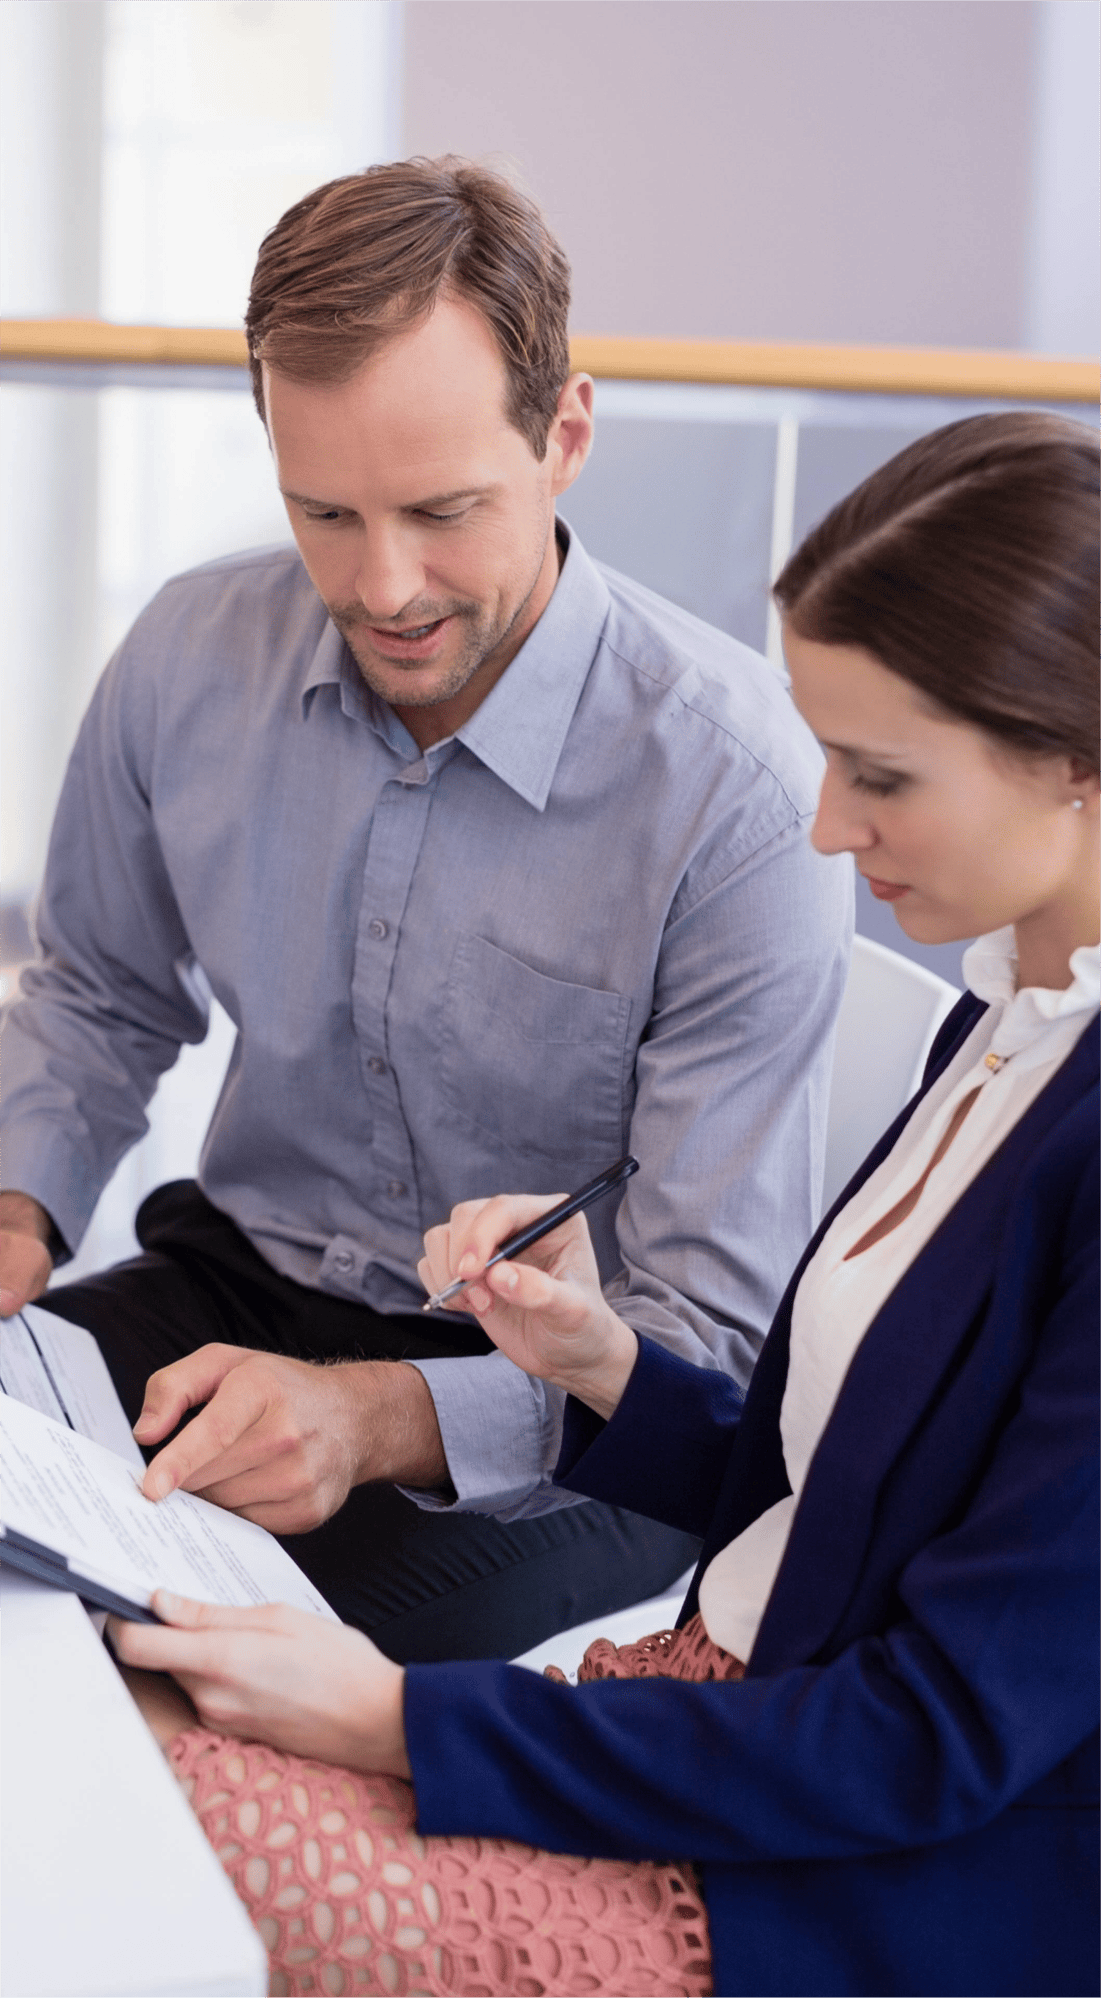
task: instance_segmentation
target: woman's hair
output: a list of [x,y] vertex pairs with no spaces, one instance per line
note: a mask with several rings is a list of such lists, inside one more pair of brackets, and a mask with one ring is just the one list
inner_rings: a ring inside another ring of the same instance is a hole
[[789,627],[806,640],[861,647],[946,710],[1019,752],[1070,755],[1091,771],[1098,768],[1099,481],[1096,442],[1084,427],[1059,416],[1030,411],[965,418],[921,438],[864,481],[812,530],[778,576],[773,593]]
[[494,335],[508,375],[508,417],[542,460],[561,389],[570,373],[567,324],[570,290],[569,264],[534,203],[494,172],[456,157],[387,163],[323,185],[292,206],[263,240],[253,277],[245,323],[254,396],[263,419],[262,362],[295,381],[332,383],[347,380],[384,342],[427,316],[441,296],[465,299],[482,313]]

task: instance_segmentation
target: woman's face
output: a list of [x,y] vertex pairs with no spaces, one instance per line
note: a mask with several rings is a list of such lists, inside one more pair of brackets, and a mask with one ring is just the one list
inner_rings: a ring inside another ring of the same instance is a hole
[[796,704],[825,750],[827,765],[811,842],[823,854],[851,851],[874,896],[890,903],[904,932],[918,942],[932,944],[968,937],[1044,916],[1081,892],[1083,814],[1072,801],[1083,794],[1067,758],[1018,759],[977,728],[943,714],[910,684],[860,648],[819,643],[799,637],[786,627],[785,646]]

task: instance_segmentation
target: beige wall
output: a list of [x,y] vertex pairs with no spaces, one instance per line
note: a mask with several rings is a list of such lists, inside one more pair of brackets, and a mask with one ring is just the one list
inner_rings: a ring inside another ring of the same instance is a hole
[[1009,347],[1024,342],[1037,9],[1029,0],[408,0],[405,10],[405,152],[506,155],[546,209],[573,263],[577,331]]

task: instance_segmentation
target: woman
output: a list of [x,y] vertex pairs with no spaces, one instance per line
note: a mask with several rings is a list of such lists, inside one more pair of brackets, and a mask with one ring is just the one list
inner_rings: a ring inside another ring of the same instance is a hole
[[[744,1404],[725,1375],[693,1368],[628,1330],[602,1296],[583,1218],[475,1282],[463,1301],[515,1363],[569,1390],[558,1480],[707,1536],[679,1629],[623,1651],[595,1645],[577,1689],[502,1664],[395,1667],[357,1633],[282,1611],[218,1611],[159,1601],[170,1627],[112,1626],[121,1659],[174,1672],[205,1722],[172,1738],[169,1755],[272,1950],[276,1990],[1069,1993],[1094,1990],[1095,1825],[1083,1809],[1095,1784],[1098,957],[1097,465],[1087,434],[1055,418],[1026,414],[972,418],[919,441],[871,478],[812,533],[777,582],[794,694],[828,759],[813,840],[821,852],[847,851],[910,936],[929,943],[983,933],[964,959],[968,989],[936,1039],[924,1083],[827,1216],[788,1286]],[[508,1196],[461,1207],[426,1239],[425,1284],[481,1273],[494,1245],[548,1202]]]

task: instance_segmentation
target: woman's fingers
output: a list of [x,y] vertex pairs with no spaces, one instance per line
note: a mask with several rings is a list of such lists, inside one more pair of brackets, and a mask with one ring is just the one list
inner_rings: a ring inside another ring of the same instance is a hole
[[152,1606],[163,1623],[185,1628],[231,1627],[249,1616],[249,1612],[243,1612],[237,1608],[211,1604],[183,1597],[164,1589],[157,1589],[152,1600]]
[[295,1634],[297,1624],[314,1621],[285,1605],[224,1606],[198,1602],[159,1588],[152,1597],[152,1606],[161,1621],[156,1624],[134,1622],[109,1616],[106,1627],[113,1647],[122,1663],[195,1681],[224,1677],[237,1648],[237,1640],[262,1635],[281,1637]]
[[237,1609],[201,1604],[158,1591],[153,1605],[167,1621],[159,1625],[131,1624],[111,1617],[107,1629],[122,1664],[172,1675],[186,1691],[206,1724],[320,1759],[409,1777],[402,1704],[404,1674],[362,1634],[334,1621],[279,1604]]
[[507,1239],[560,1204],[566,1195],[554,1194],[543,1196],[499,1195],[484,1203],[456,1228],[453,1216],[452,1231],[454,1238],[452,1249],[455,1275],[461,1277],[477,1274]]
[[417,1270],[430,1295],[434,1295],[452,1282],[476,1276],[492,1256],[509,1237],[559,1204],[565,1195],[553,1194],[544,1196],[500,1195],[487,1200],[461,1203],[454,1208],[448,1222],[428,1231],[425,1237],[425,1254]]
[[594,1302],[576,1282],[522,1261],[497,1264],[465,1294],[483,1329],[507,1355],[527,1370],[542,1373],[555,1367],[585,1329],[592,1317]]
[[498,1264],[486,1272],[483,1283],[478,1286],[489,1303],[498,1302],[520,1312],[535,1314],[546,1323],[567,1327],[581,1315],[584,1306],[573,1284],[532,1264],[517,1260]]
[[[147,1625],[109,1620],[108,1630],[119,1664],[147,1672],[168,1674],[185,1692],[203,1723],[249,1733],[249,1713],[256,1710],[265,1673],[258,1645],[280,1643],[280,1632],[211,1622],[204,1617],[193,1625],[175,1624]],[[250,1698],[249,1687],[257,1665],[256,1688]]]
[[316,1628],[316,1618],[309,1612],[281,1603],[265,1603],[257,1605],[218,1605],[184,1597],[162,1588],[153,1593],[152,1606],[164,1626],[195,1630],[236,1630],[271,1632],[282,1634],[308,1633]]
[[625,1358],[628,1372],[637,1354],[637,1339],[613,1315],[603,1296],[598,1267],[584,1214],[564,1221],[517,1257],[488,1264],[508,1238],[559,1204],[559,1196],[503,1196],[455,1209],[448,1224],[428,1233],[419,1273],[431,1296],[457,1279],[467,1286],[453,1302],[454,1307],[473,1314],[499,1349],[520,1368],[590,1398],[589,1385],[595,1380],[602,1413],[616,1403]]
[[601,1293],[598,1274],[591,1255],[580,1264],[547,1270],[521,1260],[496,1265],[467,1293],[484,1331],[507,1357],[527,1372],[556,1383],[607,1418],[616,1408],[639,1353],[637,1335],[615,1315]]
[[113,1649],[123,1663],[149,1671],[210,1675],[215,1668],[218,1648],[222,1634],[207,1627],[188,1627],[163,1624],[146,1624],[111,1618],[107,1625]]
[[[428,1296],[433,1297],[445,1289],[455,1280],[453,1267],[449,1224],[443,1224],[429,1231],[425,1237],[425,1253],[417,1264],[417,1274]],[[460,1293],[456,1298],[449,1300],[446,1309],[461,1312],[468,1310],[465,1293]]]
[[157,1625],[132,1622],[112,1615],[107,1618],[107,1628],[113,1643],[119,1637],[127,1650],[135,1642],[167,1630],[202,1632],[222,1630],[254,1630],[283,1631],[290,1623],[307,1615],[284,1604],[264,1604],[252,1606],[218,1605],[184,1597],[164,1588],[158,1588],[151,1597],[151,1605],[160,1621]]

